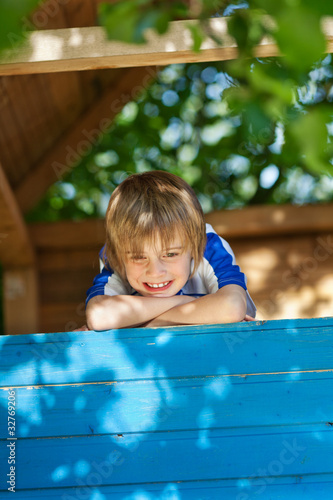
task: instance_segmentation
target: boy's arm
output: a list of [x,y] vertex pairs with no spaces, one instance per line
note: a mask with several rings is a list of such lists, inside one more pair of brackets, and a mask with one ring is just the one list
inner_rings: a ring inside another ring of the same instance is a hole
[[191,302],[179,305],[167,311],[149,322],[146,326],[162,326],[200,324],[233,323],[241,321],[245,319],[247,307],[246,291],[239,285],[231,284],[220,288],[217,292],[203,296]]
[[117,328],[136,327],[148,322],[168,311],[168,310],[190,302],[194,300],[191,296],[179,295],[163,298],[153,297],[147,297],[128,295],[116,295],[112,296],[104,295],[98,295],[90,299],[87,305],[86,312],[86,316],[88,328],[92,330],[105,330]]

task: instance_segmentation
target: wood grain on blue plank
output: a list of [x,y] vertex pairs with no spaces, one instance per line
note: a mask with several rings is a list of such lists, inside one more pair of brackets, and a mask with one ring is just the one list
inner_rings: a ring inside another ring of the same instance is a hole
[[[7,387],[15,387],[17,402],[17,466],[19,471],[16,498],[54,498],[75,498],[85,489],[85,498],[97,499],[99,490],[89,490],[90,481],[99,473],[100,494],[110,498],[144,499],[163,498],[168,488],[176,488],[172,498],[233,498],[240,500],[258,497],[260,488],[265,487],[259,498],[315,498],[312,493],[333,491],[333,318],[310,319],[155,329],[133,329],[104,332],[83,332],[30,335],[0,338],[0,465],[5,464],[7,429],[5,418]],[[1,495],[6,495],[6,486],[0,477]],[[36,497],[29,496],[33,487]]]
[[[266,375],[242,377],[217,376],[213,377],[181,379],[173,379],[169,381],[153,380],[70,385],[60,386],[21,388],[16,390],[18,405],[16,416],[17,433],[15,437],[47,437],[68,435],[111,434],[135,432],[141,429],[146,431],[169,430],[208,429],[214,427],[249,427],[257,425],[259,420],[261,425],[273,426],[310,423],[323,423],[329,426],[333,418],[333,375],[330,371],[324,378],[322,373],[293,373],[291,378],[285,375]],[[7,422],[1,418],[0,427],[0,436],[5,436],[7,429]],[[6,391],[0,391],[5,405],[7,395]],[[269,387],[270,399],[263,397]]]
[[19,386],[43,384],[59,384],[81,382],[90,382],[215,375],[218,371],[228,374],[241,374],[296,371],[303,370],[333,370],[333,319],[324,319],[321,327],[317,327],[318,321],[308,320],[293,320],[290,327],[282,328],[283,321],[260,323],[244,323],[236,325],[214,325],[161,329],[136,329],[105,332],[77,332],[63,334],[57,342],[55,335],[32,335],[18,340],[16,345],[12,338],[2,342],[0,353],[0,378],[2,386]]
[[312,478],[307,476],[292,478],[286,477],[262,478],[239,481],[240,480],[218,480],[197,482],[197,481],[170,483],[150,484],[99,486],[101,485],[92,486],[82,483],[70,488],[60,488],[16,491],[15,500],[76,500],[80,499],[89,500],[207,500],[249,500],[253,499],[276,500],[303,500],[330,499],[333,491],[333,475],[317,476],[318,481],[314,484]]
[[[230,429],[212,429],[207,432],[187,431],[136,433],[113,437],[107,436],[74,437],[47,439],[22,439],[17,446],[20,458],[17,480],[17,489],[31,488],[62,487],[78,486],[82,478],[99,471],[101,484],[137,484],[144,483],[211,480],[234,478],[241,480],[262,475],[269,477],[284,477],[323,474],[332,474],[333,454],[333,429],[322,424],[310,426],[280,428]],[[4,478],[0,478],[0,486],[4,489]]]

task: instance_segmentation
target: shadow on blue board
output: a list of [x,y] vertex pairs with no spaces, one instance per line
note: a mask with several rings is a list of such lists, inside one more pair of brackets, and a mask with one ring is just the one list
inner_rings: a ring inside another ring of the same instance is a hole
[[[333,485],[331,465],[305,468],[307,451],[322,439],[326,442],[326,458],[332,444],[331,429],[327,423],[332,416],[332,398],[327,398],[328,387],[332,388],[332,357],[322,355],[329,352],[312,328],[321,327],[327,341],[333,340],[332,321],[315,320],[311,322],[299,321],[154,329],[121,330],[106,332],[82,332],[5,337],[0,340],[1,412],[5,414],[7,407],[7,387],[15,387],[17,405],[16,422],[18,440],[16,498],[86,498],[93,500],[108,498],[145,499],[222,498],[266,498],[298,486],[291,498],[302,498],[311,488],[309,481],[300,497],[304,479],[298,471],[326,476],[316,487],[325,492]],[[4,442],[8,438],[6,418],[2,418],[0,425],[2,443],[1,462],[7,469]],[[0,483],[3,494],[7,494],[5,480],[3,476]],[[255,445],[261,435],[262,449]]]

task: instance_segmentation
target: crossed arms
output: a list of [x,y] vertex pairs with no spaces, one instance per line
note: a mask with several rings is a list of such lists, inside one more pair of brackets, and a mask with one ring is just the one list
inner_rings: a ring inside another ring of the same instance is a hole
[[88,302],[86,313],[88,328],[92,330],[104,330],[118,328],[145,326],[162,326],[223,323],[229,323],[252,319],[246,316],[247,303],[245,290],[239,285],[231,284],[225,286],[214,293],[196,299],[185,295],[178,295],[163,298],[126,295],[107,296],[103,295],[94,297]]

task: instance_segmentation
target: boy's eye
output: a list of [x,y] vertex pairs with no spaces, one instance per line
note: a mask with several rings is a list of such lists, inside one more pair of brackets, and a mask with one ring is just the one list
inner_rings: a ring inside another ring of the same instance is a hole
[[144,257],[146,256],[139,255],[135,255],[131,257],[131,260],[134,261],[141,261],[146,258]]
[[178,253],[172,252],[168,252],[166,255],[166,257],[170,258],[174,257],[178,255]]

